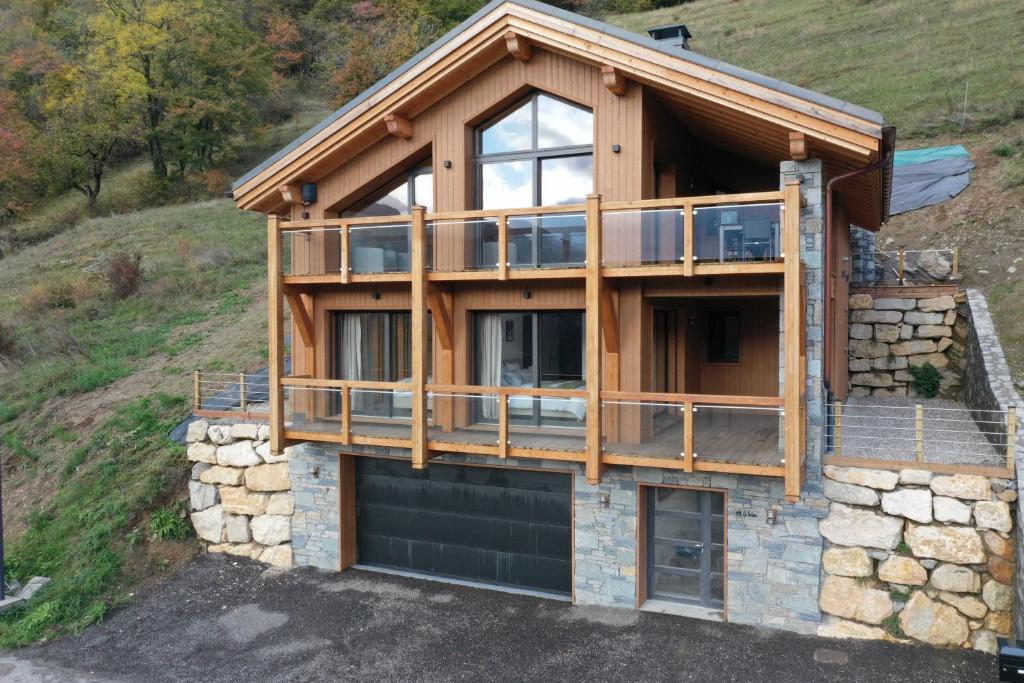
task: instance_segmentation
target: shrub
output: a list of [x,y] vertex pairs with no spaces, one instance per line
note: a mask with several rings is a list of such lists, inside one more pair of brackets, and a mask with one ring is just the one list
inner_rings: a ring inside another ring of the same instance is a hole
[[39,282],[29,288],[22,301],[22,306],[26,313],[35,314],[50,309],[74,309],[76,305],[74,286],[68,282]]
[[121,299],[134,295],[139,289],[142,279],[142,254],[136,253],[120,252],[113,257],[108,264],[105,273],[107,282],[112,292],[116,298]]
[[157,537],[163,540],[183,540],[189,536],[189,526],[184,516],[183,508],[179,505],[169,507],[162,507],[157,509],[152,513],[150,521],[150,528]]
[[912,385],[919,395],[926,398],[933,398],[938,395],[939,390],[942,377],[937,368],[929,362],[922,365],[910,367],[910,372],[913,378]]

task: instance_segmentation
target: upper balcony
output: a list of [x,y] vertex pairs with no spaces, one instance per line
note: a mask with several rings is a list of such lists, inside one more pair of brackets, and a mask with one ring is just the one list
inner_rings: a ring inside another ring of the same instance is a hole
[[[588,240],[600,236],[600,274],[606,277],[784,273],[785,211],[799,211],[799,206],[788,206],[784,191],[633,201],[605,202],[594,196],[587,204],[422,214],[425,247],[425,279],[433,281],[585,278],[588,268]],[[413,270],[413,244],[417,214],[388,217],[333,219],[280,222],[285,284],[409,281]],[[799,202],[796,192],[788,203]]]

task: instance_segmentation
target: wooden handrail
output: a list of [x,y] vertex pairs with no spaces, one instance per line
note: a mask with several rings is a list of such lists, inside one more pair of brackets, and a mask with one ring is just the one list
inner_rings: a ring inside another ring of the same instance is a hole
[[501,217],[518,217],[522,216],[529,217],[540,215],[559,214],[584,214],[587,206],[583,204],[566,205],[543,206],[533,207],[519,207],[499,209],[488,209],[459,211],[436,213],[428,213],[425,217],[428,222],[455,221],[470,219],[490,218],[496,221]]
[[784,403],[784,397],[761,396],[711,395],[681,393],[601,391],[601,401],[624,401],[707,404],[711,405],[757,407],[782,407]]
[[411,391],[411,384],[406,382],[385,382],[354,380],[318,379],[290,376],[281,378],[281,385],[286,386],[312,388],[348,389],[365,390],[379,390],[383,391],[398,390]]
[[696,207],[765,202],[779,202],[784,201],[784,191],[770,191],[724,195],[697,196],[627,201],[601,201],[601,211],[607,211],[664,208],[684,208],[690,206]]
[[451,385],[429,384],[424,387],[427,392],[442,393],[484,395],[529,396],[535,397],[566,398],[586,398],[587,394],[586,390],[577,390],[529,387],[505,387],[470,385]]

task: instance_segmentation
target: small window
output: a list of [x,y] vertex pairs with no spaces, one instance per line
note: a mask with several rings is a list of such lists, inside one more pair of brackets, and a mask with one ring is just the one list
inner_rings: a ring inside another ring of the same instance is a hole
[[708,315],[707,346],[706,358],[708,363],[740,363],[740,349],[739,345],[740,333],[740,320],[739,313],[735,311],[710,311]]

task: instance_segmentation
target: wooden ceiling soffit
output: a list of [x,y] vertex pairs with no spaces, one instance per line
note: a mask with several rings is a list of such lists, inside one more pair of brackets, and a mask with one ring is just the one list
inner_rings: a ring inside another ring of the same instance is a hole
[[505,42],[509,55],[522,62],[529,62],[532,57],[532,46],[529,40],[513,31],[509,31],[504,34]]
[[626,91],[626,80],[621,71],[612,66],[604,65],[600,68],[604,85],[609,91],[617,96],[625,95]]

